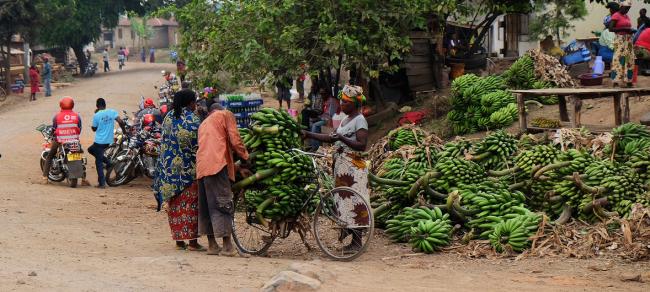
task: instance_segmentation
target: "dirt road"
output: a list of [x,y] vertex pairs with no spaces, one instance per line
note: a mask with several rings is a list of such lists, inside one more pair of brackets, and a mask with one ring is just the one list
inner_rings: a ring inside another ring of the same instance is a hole
[[[48,290],[55,291],[251,291],[259,289],[265,281],[295,261],[323,260],[318,263],[335,274],[335,278],[323,284],[323,291],[401,291],[405,290],[432,291],[458,290],[465,291],[571,291],[579,290],[648,291],[648,283],[622,282],[620,275],[650,271],[650,264],[607,260],[541,259],[505,260],[469,259],[450,253],[399,259],[384,259],[386,257],[410,253],[406,248],[388,243],[380,236],[375,239],[368,253],[353,263],[331,262],[321,257],[317,251],[309,252],[293,237],[273,247],[269,258],[223,258],[192,252],[174,250],[164,212],[156,213],[148,180],[137,180],[129,186],[99,190],[92,187],[69,188],[63,185],[40,185],[38,159],[42,138],[33,128],[42,123],[48,123],[58,107],[58,97],[72,95],[84,120],[83,145],[90,146],[92,137],[89,128],[96,96],[106,97],[109,108],[135,110],[139,95],[154,95],[153,85],[160,82],[160,69],[172,69],[170,65],[129,63],[123,72],[99,73],[94,78],[77,80],[72,86],[55,91],[54,96],[31,103],[23,101],[0,107],[0,217],[0,291]],[[96,177],[93,158],[89,157],[89,181],[95,185]]]

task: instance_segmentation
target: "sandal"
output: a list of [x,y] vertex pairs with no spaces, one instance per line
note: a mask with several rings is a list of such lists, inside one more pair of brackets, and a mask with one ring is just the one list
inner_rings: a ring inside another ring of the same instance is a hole
[[207,251],[207,249],[201,245],[199,244],[195,245],[187,245],[187,250],[192,251]]
[[232,249],[232,250],[228,252],[229,251],[223,251],[225,250],[220,251],[219,255],[222,256],[231,257],[235,257],[239,255],[239,254],[236,249]]

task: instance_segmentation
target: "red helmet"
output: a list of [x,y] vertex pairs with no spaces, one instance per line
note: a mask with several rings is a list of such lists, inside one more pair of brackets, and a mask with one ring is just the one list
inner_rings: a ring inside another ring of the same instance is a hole
[[71,97],[67,96],[61,99],[59,103],[60,105],[61,110],[72,110],[74,107],[74,101]]
[[153,114],[145,114],[143,118],[143,121],[144,125],[148,125],[152,124],[155,120],[155,118]]
[[167,113],[168,109],[167,105],[165,104],[161,106],[160,109],[161,112],[164,116]]
[[155,107],[154,102],[152,98],[148,98],[146,99],[145,99],[144,103],[144,107]]

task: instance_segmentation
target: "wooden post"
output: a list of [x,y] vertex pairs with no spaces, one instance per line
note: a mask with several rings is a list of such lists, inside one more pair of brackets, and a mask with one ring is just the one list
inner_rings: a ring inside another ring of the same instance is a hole
[[616,93],[614,96],[614,107],[615,121],[615,125],[618,126],[622,124],[622,120],[621,101],[621,93]]
[[628,93],[624,95],[623,112],[622,124],[623,123],[628,123],[630,120],[630,111],[629,102],[630,94]]
[[568,122],[569,120],[569,118],[567,110],[566,97],[562,95],[559,95],[558,97],[558,101],[560,116],[560,120],[564,122]]
[[580,127],[581,123],[580,121],[581,119],[581,112],[582,102],[579,96],[574,96],[572,97],[574,108],[572,114],[571,124],[572,128],[576,128]]
[[526,111],[524,94],[516,94],[517,100],[518,111],[519,119],[519,125],[521,133],[523,134],[527,133],[527,115]]

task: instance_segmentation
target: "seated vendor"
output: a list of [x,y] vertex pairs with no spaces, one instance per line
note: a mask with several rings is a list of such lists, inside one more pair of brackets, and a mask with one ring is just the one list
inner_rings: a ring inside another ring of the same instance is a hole
[[638,59],[646,60],[650,60],[650,29],[647,29],[642,31],[634,45],[635,54]]

